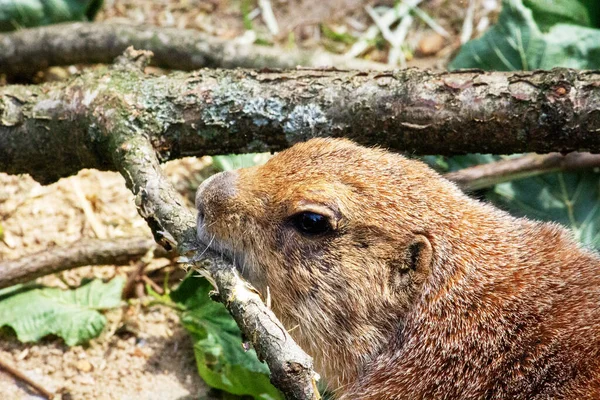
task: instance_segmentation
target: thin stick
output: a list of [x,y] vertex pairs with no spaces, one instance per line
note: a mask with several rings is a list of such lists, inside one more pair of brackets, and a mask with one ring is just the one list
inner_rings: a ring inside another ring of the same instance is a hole
[[[396,21],[404,16],[410,10],[403,11],[399,6],[391,8],[378,18],[378,22],[374,20],[375,24],[367,29],[367,30],[361,37],[359,41],[357,41],[345,55],[346,58],[352,58],[358,56],[371,47],[371,43],[377,36],[380,31],[380,27],[377,25],[389,27]],[[411,3],[415,6],[423,0],[415,0]]]
[[411,11],[413,11],[415,15],[419,18],[433,30],[440,35],[446,38],[450,38],[450,34],[439,24],[434,20],[424,11],[418,7],[414,6],[411,6]]
[[496,162],[474,166],[445,174],[446,178],[458,184],[463,190],[470,191],[492,186],[496,184],[556,171],[570,171],[600,167],[600,154],[583,153],[574,152],[566,155],[559,153],[553,153],[542,155],[534,154],[530,154],[519,157],[502,160]]
[[142,275],[140,278],[143,282],[149,285],[153,290],[159,294],[164,294],[164,291],[162,287],[160,286],[146,275]]
[[19,380],[25,383],[34,389],[47,399],[53,399],[55,396],[55,394],[44,387],[39,383],[35,381],[22,372],[6,362],[0,358],[0,369],[5,370],[8,374],[12,375],[15,379]]
[[469,0],[469,5],[466,11],[466,13],[462,28],[460,39],[462,45],[463,44],[470,40],[473,32],[473,23],[475,3],[474,0]]
[[131,273],[130,273],[122,290],[122,298],[125,299],[132,297],[135,287],[139,281],[145,270],[147,263],[139,260],[136,264],[136,269]]
[[275,36],[279,33],[279,29],[278,24],[273,12],[271,5],[270,0],[259,0],[258,5],[261,11],[261,15],[271,34]]
[[78,177],[71,180],[71,184],[73,191],[77,198],[80,207],[83,211],[85,216],[93,231],[95,235],[98,239],[106,239],[107,237],[106,230],[103,224],[99,221],[94,212],[90,203],[85,196],[80,186]]

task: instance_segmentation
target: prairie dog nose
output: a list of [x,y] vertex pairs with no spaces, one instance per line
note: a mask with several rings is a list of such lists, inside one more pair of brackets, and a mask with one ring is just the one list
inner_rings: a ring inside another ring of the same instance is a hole
[[214,214],[214,208],[220,206],[222,207],[228,199],[232,198],[236,193],[236,187],[237,173],[234,171],[226,171],[214,175],[207,179],[198,187],[196,195],[195,204],[198,211],[198,218],[204,218],[207,212],[210,214]]

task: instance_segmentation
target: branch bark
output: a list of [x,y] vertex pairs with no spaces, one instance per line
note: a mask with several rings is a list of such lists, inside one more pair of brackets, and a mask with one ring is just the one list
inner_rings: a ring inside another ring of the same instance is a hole
[[[154,240],[146,238],[124,238],[126,239],[112,240],[86,239],[67,246],[47,249],[15,260],[0,262],[0,289],[35,279],[39,277],[83,266],[94,265],[106,265],[111,264],[122,265],[141,258],[152,248],[157,246]],[[155,256],[166,256],[166,252],[161,248],[156,248]]]
[[293,68],[299,65],[307,67],[335,66],[339,68],[380,70],[385,68],[384,64],[345,57],[323,52],[292,50],[263,46],[245,44],[238,41],[221,39],[207,35],[195,30],[187,30],[149,26],[135,26],[112,23],[69,23],[21,30],[0,36],[0,72],[10,77],[29,76],[46,67],[77,64],[110,63],[129,46],[150,50],[154,53],[152,63],[157,66],[169,69],[192,70],[204,67],[219,68]]
[[[135,120],[129,117],[136,112],[136,105],[126,100],[120,106],[124,113],[114,114],[114,108],[95,109],[99,119],[104,120],[110,117],[110,126],[100,127],[101,133],[107,137],[103,153],[125,178],[127,185],[135,195],[139,213],[146,220],[152,231],[156,241],[168,250],[176,248],[181,255],[187,256],[197,269],[205,272],[217,290],[219,299],[227,308],[246,337],[250,339],[260,359],[266,362],[271,372],[271,382],[284,393],[287,399],[315,400],[320,398],[316,385],[317,376],[313,370],[312,360],[294,341],[272,312],[265,305],[257,292],[240,278],[234,266],[211,250],[205,250],[206,244],[200,244],[196,236],[196,218],[186,207],[176,191],[163,174],[154,148],[148,138],[153,126],[148,126],[148,130],[142,130]],[[121,63],[122,69],[132,74],[139,74],[148,56],[147,52],[136,52],[131,49]],[[196,260],[198,249],[202,250],[203,260]]]
[[474,166],[445,174],[444,177],[456,183],[465,191],[472,191],[492,186],[499,183],[530,177],[546,173],[560,171],[572,171],[600,167],[600,154],[581,153],[576,152],[568,154],[553,153],[542,155],[530,154],[515,158],[502,160],[496,162]]
[[101,69],[85,72],[67,81],[36,86],[8,86],[0,88],[0,171],[16,174],[28,173],[41,183],[49,183],[85,168],[114,169],[112,162],[103,156],[102,149],[109,137],[114,118],[127,116],[134,127],[147,135],[162,161],[186,156],[269,151],[278,151],[313,136],[345,136],[367,145],[379,145],[416,154],[456,154],[474,152],[504,154],[525,152],[582,151],[600,152],[600,71],[579,72],[564,69],[518,73],[467,71],[448,73],[431,73],[411,69],[386,73],[326,70],[259,71],[239,70],[205,70],[159,77],[144,75],[121,68]]

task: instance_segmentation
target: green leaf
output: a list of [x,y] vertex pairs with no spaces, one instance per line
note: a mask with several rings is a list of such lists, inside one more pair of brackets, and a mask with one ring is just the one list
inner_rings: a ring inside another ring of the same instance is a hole
[[567,67],[581,69],[591,69],[600,68],[600,30],[562,23],[546,27],[549,31],[544,34],[534,19],[532,10],[524,6],[522,0],[505,0],[498,22],[481,37],[464,44],[456,58],[449,65],[449,69],[470,68],[481,68],[487,70],[509,71],[516,70],[549,69],[556,67]]
[[62,337],[67,345],[73,345],[88,341],[99,335],[106,323],[106,318],[96,310],[108,309],[118,307],[121,301],[121,293],[124,283],[124,279],[118,277],[105,284],[99,280],[94,280],[74,290],[63,290],[55,288],[48,288],[34,289],[22,292],[20,286],[11,291],[6,289],[3,294],[9,294],[0,303],[0,326],[6,325],[12,327],[20,341],[25,342],[36,341],[49,334],[54,334]]
[[600,2],[597,0],[580,0],[581,3],[587,8],[588,14],[590,18],[591,26],[592,27],[600,28]]
[[194,341],[194,348],[199,374],[208,385],[237,395],[249,395],[256,399],[273,400],[283,399],[281,393],[270,383],[268,366],[259,361],[254,350],[243,351],[241,334],[235,322],[222,304],[213,301],[208,297],[212,287],[206,279],[192,276],[188,276],[177,289],[171,292],[171,300],[181,305],[185,310],[181,316],[182,324],[191,335]]
[[231,171],[240,168],[244,168],[264,164],[271,157],[271,153],[247,153],[249,154],[231,155],[221,155],[212,157],[214,167],[221,171]]
[[519,180],[496,185],[494,189],[487,197],[492,201],[516,215],[525,216],[538,220],[559,222],[572,230],[579,241],[600,251],[600,173],[589,170],[581,173],[558,173],[541,175],[536,177]]
[[39,26],[68,21],[73,21],[92,20],[102,5],[103,0],[0,0],[0,31],[10,31],[18,28]]
[[[485,192],[485,197],[499,207],[508,211],[517,216],[522,216],[537,220],[558,222],[573,231],[576,239],[582,243],[600,251],[600,172],[590,170],[585,172],[559,173],[551,173],[529,178],[520,179],[496,185]],[[468,154],[470,155],[450,157],[430,156],[424,161],[442,171],[454,171],[472,166],[496,161],[506,157],[484,154]]]
[[594,29],[562,24],[557,24],[552,27],[548,33],[544,36],[546,41],[546,50],[544,55],[541,60],[540,65],[535,68],[548,69],[556,67],[565,67],[577,69],[596,69],[600,68],[600,29]]
[[576,0],[523,0],[523,5],[532,10],[534,19],[542,31],[547,31],[553,25],[559,23],[578,25],[588,27],[592,27],[588,8],[580,1]]

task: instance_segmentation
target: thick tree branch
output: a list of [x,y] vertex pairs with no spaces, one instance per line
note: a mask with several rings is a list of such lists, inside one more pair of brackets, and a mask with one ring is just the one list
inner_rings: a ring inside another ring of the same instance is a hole
[[[51,248],[13,260],[0,262],[0,289],[35,279],[39,277],[83,266],[94,265],[106,265],[111,264],[122,265],[141,258],[151,249],[157,245],[152,239],[144,238],[125,238],[117,240],[88,239],[66,246]],[[155,256],[165,256],[166,252],[161,248],[156,248]]]
[[[257,292],[240,279],[233,266],[209,250],[203,251],[203,261],[196,263],[196,267],[207,272],[219,292],[218,298],[228,309],[240,327],[245,336],[250,339],[260,358],[270,366],[272,383],[285,393],[288,399],[318,399],[311,359],[297,346],[271,311],[267,309]],[[115,132],[115,162],[121,172],[126,178],[128,185],[136,195],[136,200],[140,213],[146,220],[152,229],[158,242],[167,247],[176,246],[181,254],[190,254],[192,250],[205,248],[197,242],[195,219],[163,174],[160,167],[152,146],[134,130],[132,135],[127,135],[123,132]]]
[[[163,174],[155,150],[149,140],[156,125],[142,126],[131,116],[137,112],[136,103],[126,99],[121,99],[120,112],[114,112],[116,106],[94,110],[98,118],[104,121],[110,118],[110,126],[100,126],[99,134],[108,138],[103,144],[103,153],[125,178],[127,185],[135,195],[139,213],[146,220],[152,231],[156,241],[168,250],[176,248],[180,254],[188,257],[195,267],[205,272],[218,291],[218,298],[227,308],[244,334],[252,343],[260,359],[265,361],[269,367],[273,384],[283,392],[287,399],[309,400],[320,398],[316,385],[311,358],[302,351],[275,316],[265,305],[257,292],[240,278],[234,266],[199,242],[196,236],[196,217],[184,206],[181,198]],[[127,71],[132,75],[139,72],[132,61],[135,57],[141,65],[148,55],[143,52],[128,51],[127,58],[121,65],[120,70]],[[201,251],[204,257],[201,262],[194,259],[197,250]]]
[[500,183],[556,171],[572,171],[590,168],[600,167],[600,154],[581,153],[575,152],[565,155],[558,153],[552,153],[544,155],[530,154],[515,158],[502,160],[492,163],[479,165],[445,174],[444,177],[456,183],[463,189],[468,191],[481,189],[487,187]]
[[245,44],[238,41],[215,38],[195,30],[187,30],[149,26],[135,26],[112,23],[69,23],[21,30],[0,36],[0,72],[12,76],[28,76],[45,67],[85,63],[110,63],[129,46],[154,52],[153,64],[164,68],[182,70],[192,70],[204,67],[221,68],[293,68],[297,66],[316,67],[334,66],[341,68],[382,70],[386,65],[359,59],[354,59],[323,52],[294,51],[271,47]]
[[268,151],[277,151],[313,136],[345,136],[364,144],[374,144],[418,154],[452,154],[470,152],[505,154],[520,152],[585,151],[600,152],[600,72],[563,70],[511,73],[487,73],[475,71],[440,73],[406,70],[387,73],[321,70],[268,71],[208,70],[157,77],[145,76],[122,69],[100,69],[77,76],[68,81],[37,86],[0,86],[0,171],[11,173],[29,173],[40,182],[49,183],[84,168],[115,169],[110,160],[103,156],[101,148],[110,136],[115,117],[127,117],[137,129],[146,133],[163,161],[183,156]]

